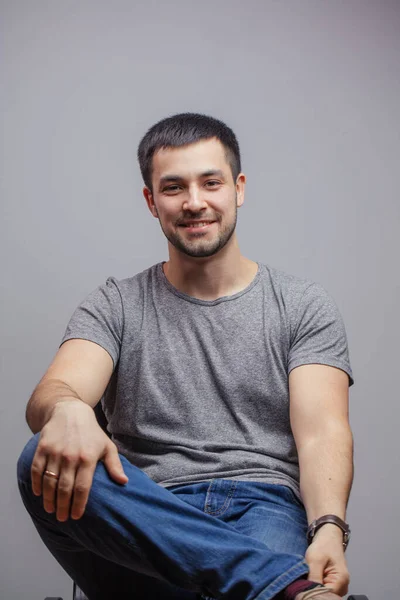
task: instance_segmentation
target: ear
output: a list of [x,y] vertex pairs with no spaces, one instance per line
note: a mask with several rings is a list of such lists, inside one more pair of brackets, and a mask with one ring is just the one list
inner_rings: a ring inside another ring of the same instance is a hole
[[155,218],[158,218],[158,212],[156,207],[154,201],[153,195],[150,189],[146,186],[143,189],[143,194],[146,200],[146,202],[150,211]]
[[240,173],[237,178],[236,182],[237,202],[237,207],[241,207],[244,201],[244,193],[245,189],[246,177],[243,173]]

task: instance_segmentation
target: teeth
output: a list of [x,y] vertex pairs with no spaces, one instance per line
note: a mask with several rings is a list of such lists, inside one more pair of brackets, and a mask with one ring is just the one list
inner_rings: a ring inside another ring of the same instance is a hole
[[210,225],[209,224],[208,222],[203,222],[199,223],[195,223],[185,225],[188,227],[202,227],[206,225]]

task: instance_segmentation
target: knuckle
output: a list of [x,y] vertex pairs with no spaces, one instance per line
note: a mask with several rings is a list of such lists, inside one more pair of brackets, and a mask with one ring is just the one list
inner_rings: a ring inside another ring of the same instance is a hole
[[32,463],[31,470],[33,475],[41,475],[41,474],[43,470],[37,463]]
[[40,455],[47,454],[49,453],[50,449],[50,445],[45,441],[39,441],[36,452]]
[[71,487],[68,482],[64,481],[60,481],[58,485],[58,493],[61,495],[67,495],[69,492],[70,494]]
[[73,464],[75,461],[76,463],[76,458],[77,458],[75,454],[71,452],[63,452],[62,455],[62,460],[63,464],[68,465]]
[[53,494],[57,487],[57,481],[53,479],[47,480],[47,478],[45,478],[43,482],[43,491],[48,490],[50,494]]
[[49,496],[49,494],[44,494],[43,497],[43,503],[45,507],[53,506],[54,500],[53,496]]
[[313,548],[311,546],[307,551],[306,556],[315,564],[319,564],[324,562],[325,558]]
[[82,496],[86,494],[88,490],[88,486],[84,484],[78,483],[77,485],[76,483],[74,490],[74,494],[77,495]]
[[60,447],[56,446],[53,444],[46,444],[46,446],[42,447],[38,453],[38,457],[43,460],[49,460],[50,458],[55,460],[62,455],[62,450]]
[[80,453],[79,459],[82,464],[87,465],[91,464],[94,460],[92,453],[85,451]]

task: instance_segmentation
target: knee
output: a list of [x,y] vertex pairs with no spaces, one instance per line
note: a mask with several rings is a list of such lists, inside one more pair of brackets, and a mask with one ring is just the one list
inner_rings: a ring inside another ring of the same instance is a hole
[[31,483],[31,467],[33,459],[38,443],[40,434],[38,432],[28,441],[23,450],[18,460],[17,467],[17,475],[19,482],[24,483]]

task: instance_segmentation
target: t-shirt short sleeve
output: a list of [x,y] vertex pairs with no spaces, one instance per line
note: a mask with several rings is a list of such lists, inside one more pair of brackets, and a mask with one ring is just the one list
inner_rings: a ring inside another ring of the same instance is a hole
[[306,364],[321,364],[340,368],[348,374],[350,387],[354,382],[352,370],[350,365],[347,338],[344,324],[340,313],[333,299],[319,283],[312,283],[305,291],[300,301],[293,325],[288,362],[288,373],[296,367]]
[[71,339],[83,339],[96,343],[105,349],[110,355],[113,361],[115,367],[119,358],[122,337],[123,323],[123,308],[120,293],[115,279],[110,276],[105,283],[89,294],[83,302],[77,307],[68,324],[60,345]]

